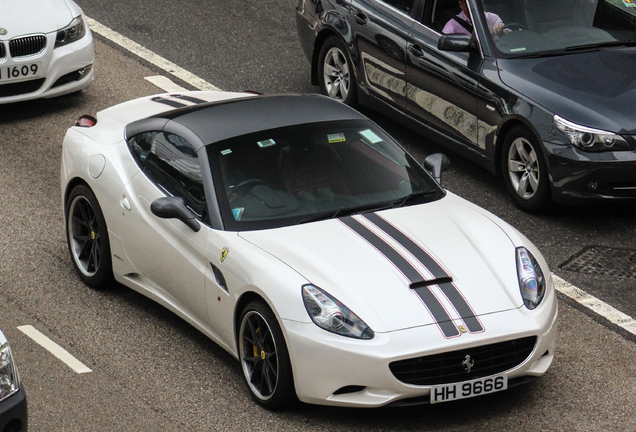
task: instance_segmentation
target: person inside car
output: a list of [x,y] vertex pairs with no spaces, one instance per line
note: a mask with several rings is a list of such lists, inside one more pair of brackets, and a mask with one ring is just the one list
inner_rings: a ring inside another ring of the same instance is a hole
[[[458,2],[461,12],[448,21],[442,30],[442,34],[461,34],[472,35],[473,27],[472,23],[466,2],[466,0],[458,0]],[[503,32],[504,24],[500,17],[497,14],[489,12],[485,12],[487,23],[491,33],[494,37],[498,38],[501,34]]]

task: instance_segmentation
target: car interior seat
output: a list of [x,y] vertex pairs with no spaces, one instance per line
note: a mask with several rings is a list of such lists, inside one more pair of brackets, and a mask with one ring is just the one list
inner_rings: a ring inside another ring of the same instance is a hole
[[336,151],[325,145],[305,146],[300,148],[289,146],[282,149],[279,164],[282,177],[288,192],[295,196],[307,196],[307,194],[318,196],[325,193],[346,194],[346,185],[342,175],[340,158]]

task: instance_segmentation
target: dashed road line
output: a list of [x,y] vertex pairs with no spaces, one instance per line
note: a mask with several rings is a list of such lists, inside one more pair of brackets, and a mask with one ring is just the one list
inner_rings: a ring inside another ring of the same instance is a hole
[[43,347],[77,373],[80,374],[92,372],[92,370],[86,366],[67,351],[32,326],[31,325],[17,326],[17,328],[37,343]]
[[134,54],[174,76],[200,90],[220,91],[220,89],[201,78],[151,51],[139,44],[129,39],[115,31],[86,16],[91,31],[113,42]]
[[[172,75],[200,90],[206,90],[221,91],[221,89],[213,85],[131,40],[87,16],[87,20],[92,31],[126,49],[132,53],[153,64]],[[563,294],[630,333],[636,336],[636,320],[597,298],[576,287],[552,273],[557,291]],[[172,84],[180,88],[168,79],[158,79],[147,77],[149,81],[168,92],[183,90],[173,90]]]
[[170,93],[175,92],[183,92],[188,90],[175,83],[167,77],[159,75],[160,76],[153,76],[145,77],[146,80],[165,91]]

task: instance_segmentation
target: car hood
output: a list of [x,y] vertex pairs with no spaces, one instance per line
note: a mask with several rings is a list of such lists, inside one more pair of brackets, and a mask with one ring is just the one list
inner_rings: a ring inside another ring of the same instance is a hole
[[[242,232],[240,236],[289,265],[311,283],[325,290],[348,307],[377,332],[382,332],[433,324],[441,324],[439,319],[433,316],[436,308],[443,307],[460,327],[461,323],[457,309],[470,308],[476,316],[517,308],[521,306],[516,267],[515,246],[504,230],[492,221],[497,219],[458,197],[449,194],[445,199],[427,204],[270,230]],[[375,245],[355,230],[356,221],[370,228],[377,236]],[[442,293],[441,284],[448,281],[449,277],[457,293],[453,299]],[[402,258],[408,261],[418,270],[421,279],[413,284],[414,277],[404,267]],[[423,266],[415,255],[422,255],[422,251],[430,258]],[[419,251],[409,253],[410,241],[417,244]],[[403,234],[400,236],[386,227],[390,225]],[[439,299],[439,304],[433,305],[431,295]],[[424,298],[416,291],[415,286],[424,291]]]
[[68,25],[76,15],[72,11],[66,1],[62,0],[26,0],[14,1],[2,0],[0,3],[2,11],[0,17],[0,27],[7,30],[6,36],[0,36],[0,39],[9,39],[17,36],[38,33],[48,33],[53,32]]
[[570,54],[532,59],[498,59],[498,65],[502,82],[547,109],[571,121],[582,125],[625,134],[636,134],[636,52],[636,48],[612,48],[593,52]]

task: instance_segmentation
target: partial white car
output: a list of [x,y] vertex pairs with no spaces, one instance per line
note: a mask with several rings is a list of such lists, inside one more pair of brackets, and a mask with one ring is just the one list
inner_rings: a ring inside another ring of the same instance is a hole
[[116,280],[172,310],[240,360],[247,387],[256,402],[273,409],[297,400],[317,404],[370,407],[419,403],[439,403],[501,391],[546,373],[554,357],[557,326],[557,300],[549,267],[537,248],[515,229],[492,214],[441,188],[440,181],[449,159],[439,153],[428,157],[424,168],[371,120],[348,106],[319,95],[260,96],[217,92],[189,92],[149,96],[117,105],[92,116],[81,116],[64,138],[61,168],[61,191],[70,257],[81,280],[93,288],[109,288]]
[[94,80],[93,64],[94,60],[93,38],[85,17],[80,7],[71,0],[22,0],[18,1],[0,0],[0,103],[5,103],[59,96],[81,90],[91,85]]

